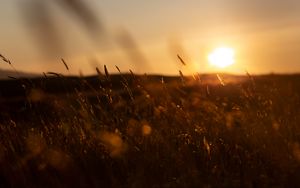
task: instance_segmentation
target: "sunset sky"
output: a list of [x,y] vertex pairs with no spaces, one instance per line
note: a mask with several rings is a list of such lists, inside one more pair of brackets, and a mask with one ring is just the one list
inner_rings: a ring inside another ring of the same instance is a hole
[[[125,72],[129,69],[142,73],[178,74],[180,68],[186,73],[197,72],[224,72],[244,74],[246,70],[253,74],[272,73],[291,73],[300,72],[300,0],[222,0],[206,1],[192,0],[188,1],[176,0],[169,1],[155,0],[150,1],[130,0],[85,0],[96,14],[108,33],[98,41],[93,38],[73,16],[60,7],[53,3],[48,3],[53,19],[57,25],[64,49],[60,54],[50,54],[42,51],[41,46],[29,27],[21,10],[26,0],[5,0],[0,7],[0,54],[7,56],[18,70],[38,73],[51,71],[67,73],[59,59],[63,57],[70,66],[71,73],[78,74],[80,69],[85,75],[95,73],[95,66],[101,66],[105,63],[113,72],[116,64]],[[212,67],[208,62],[208,54],[219,46],[229,47],[235,50],[235,64],[223,69]],[[134,62],[127,50],[117,42],[116,38],[121,31],[127,33],[134,41],[139,54],[145,60],[141,62]],[[177,58],[177,54],[181,55],[189,67],[183,67]],[[11,69],[4,62],[0,67],[2,69]]]

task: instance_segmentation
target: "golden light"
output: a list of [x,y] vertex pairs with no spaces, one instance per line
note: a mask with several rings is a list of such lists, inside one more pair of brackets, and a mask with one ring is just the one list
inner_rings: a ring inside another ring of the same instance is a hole
[[215,66],[219,68],[225,68],[235,63],[235,59],[234,58],[235,54],[234,49],[226,47],[219,47],[221,48],[216,48],[213,52],[209,54],[208,59],[211,65]]

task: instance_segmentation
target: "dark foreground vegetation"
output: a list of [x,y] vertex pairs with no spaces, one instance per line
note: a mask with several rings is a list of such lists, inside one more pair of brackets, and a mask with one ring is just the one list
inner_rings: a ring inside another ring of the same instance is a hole
[[280,75],[234,77],[226,75],[215,76],[201,75],[194,78],[126,75],[111,75],[107,74],[86,78],[67,78],[60,75],[35,79],[21,79],[0,81],[0,187],[170,187],[300,187],[300,75]]

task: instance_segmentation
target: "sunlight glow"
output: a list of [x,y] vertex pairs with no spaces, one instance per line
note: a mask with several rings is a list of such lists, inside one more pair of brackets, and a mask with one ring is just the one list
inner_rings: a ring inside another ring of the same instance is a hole
[[235,53],[233,49],[232,48],[224,47],[219,47],[221,48],[216,48],[213,52],[209,54],[208,59],[211,65],[215,66],[219,68],[225,68],[233,64],[234,64],[235,60],[234,59]]

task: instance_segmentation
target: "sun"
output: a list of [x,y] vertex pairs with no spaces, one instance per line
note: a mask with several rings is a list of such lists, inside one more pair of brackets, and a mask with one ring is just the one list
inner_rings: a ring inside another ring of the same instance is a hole
[[211,65],[215,66],[219,68],[225,68],[235,63],[235,53],[234,49],[227,47],[220,47],[218,48],[217,48],[212,52],[208,55],[208,59]]

